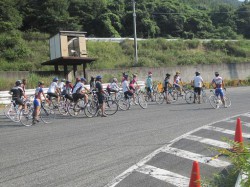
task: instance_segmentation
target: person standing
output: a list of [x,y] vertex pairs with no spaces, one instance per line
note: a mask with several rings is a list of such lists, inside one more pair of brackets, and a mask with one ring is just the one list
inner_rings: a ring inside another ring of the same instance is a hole
[[195,92],[194,96],[194,100],[193,103],[195,103],[197,99],[199,104],[201,103],[201,92],[203,84],[203,79],[200,74],[200,72],[195,72],[195,76],[196,75],[193,80],[192,82],[194,87],[194,94]]
[[215,72],[215,79],[214,77],[211,83],[211,84],[215,90],[215,94],[217,97],[220,96],[222,102],[225,107],[228,107],[225,104],[224,95],[223,88],[225,88],[223,79],[220,75],[219,77],[219,73],[217,72]]
[[11,89],[9,93],[12,95],[12,100],[15,101],[15,104],[19,105],[18,108],[20,111],[23,108],[26,112],[27,108],[26,105],[23,100],[24,92],[21,86],[21,80],[17,80],[14,87]]
[[146,80],[146,84],[147,92],[151,99],[152,101],[153,99],[153,86],[152,73],[150,70],[148,73],[148,76]]
[[182,81],[180,76],[180,72],[178,71],[177,71],[174,77],[174,80],[173,85],[176,89],[180,91],[180,95],[183,96],[181,84]]
[[165,95],[166,104],[170,104],[170,101],[168,97],[169,87],[171,87],[172,86],[170,82],[170,74],[167,73],[163,83]]
[[101,116],[103,117],[107,117],[107,115],[105,113],[105,108],[104,97],[105,91],[103,90],[102,81],[102,76],[98,75],[96,78],[96,92],[98,99],[99,106],[101,110]]

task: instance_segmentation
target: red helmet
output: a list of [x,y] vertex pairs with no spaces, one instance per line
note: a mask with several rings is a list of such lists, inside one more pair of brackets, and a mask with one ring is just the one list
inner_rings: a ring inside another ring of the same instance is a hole
[[152,74],[151,70],[150,72],[149,70],[148,74]]

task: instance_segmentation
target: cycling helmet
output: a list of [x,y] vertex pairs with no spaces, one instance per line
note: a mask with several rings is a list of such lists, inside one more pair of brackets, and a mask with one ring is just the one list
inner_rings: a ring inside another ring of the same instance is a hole
[[65,82],[67,80],[65,79],[61,79],[61,82]]
[[195,72],[196,77],[197,76],[200,75],[200,72]]
[[83,76],[80,80],[86,82],[86,80]]
[[128,79],[128,75],[124,75],[124,78],[127,79]]
[[67,79],[66,84],[70,83],[72,82],[68,80]]
[[118,81],[117,78],[113,78],[113,82],[117,82]]
[[17,80],[15,84],[17,85],[15,86],[19,86],[23,83],[22,82],[21,80]]
[[180,74],[180,71],[177,71],[176,74]]
[[170,77],[170,74],[168,73],[167,72],[166,77]]
[[137,74],[133,74],[133,77],[137,77]]
[[58,80],[58,78],[56,76],[53,80],[53,82],[59,81]]
[[102,79],[102,76],[98,75],[97,77],[96,75],[96,80],[98,80]]
[[215,72],[215,76],[219,76],[219,73],[217,72]]
[[44,85],[44,82],[43,81],[39,81],[38,84],[39,85]]
[[150,71],[148,72],[149,76],[151,74],[152,76],[152,72]]

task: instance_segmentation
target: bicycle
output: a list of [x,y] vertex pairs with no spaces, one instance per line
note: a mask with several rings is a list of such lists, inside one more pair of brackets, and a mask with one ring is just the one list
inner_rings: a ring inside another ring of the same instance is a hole
[[[209,101],[210,105],[214,108],[216,109],[220,108],[223,104],[223,102],[221,100],[220,96],[216,96],[215,92],[214,90],[210,90],[210,91],[212,94],[211,96],[210,94]],[[223,97],[224,99],[225,103],[224,107],[225,105],[226,108],[231,106],[231,100],[225,93]]]
[[[176,102],[178,98],[178,94],[175,88],[174,90],[173,87],[169,87],[171,88],[168,88],[167,93],[169,102],[168,100],[168,102],[172,103]],[[165,90],[163,91],[155,94],[155,100],[157,104],[162,104],[166,99],[166,92]]]
[[[186,102],[189,104],[193,103],[195,102],[195,98],[197,99],[198,96],[196,92],[189,90],[190,91],[186,92],[185,97]],[[201,89],[201,98],[203,103],[207,103],[208,102],[208,98],[204,89],[202,87]]]
[[[98,115],[101,114],[101,110],[100,105],[97,98],[96,92],[94,92],[92,98],[88,104],[87,106],[86,104],[85,115],[88,117],[93,117]],[[118,104],[115,100],[111,99],[113,98],[107,94],[104,94],[104,101],[105,109],[104,113],[107,115],[114,115],[118,110]]]
[[11,120],[11,121],[16,122],[16,123],[20,121],[19,114],[20,112],[18,103],[17,105],[13,99],[10,104],[6,105],[5,106],[4,112],[5,116]]
[[[46,107],[45,101],[42,101],[41,104],[40,112],[39,116],[42,122],[43,121],[45,124],[52,123],[55,118],[56,113],[50,108],[47,105]],[[28,110],[27,114],[24,110],[24,109],[20,112],[19,116],[21,124],[23,124],[25,126],[32,126],[34,123],[34,119],[33,121],[34,115],[34,106],[30,104],[28,106],[27,104]]]

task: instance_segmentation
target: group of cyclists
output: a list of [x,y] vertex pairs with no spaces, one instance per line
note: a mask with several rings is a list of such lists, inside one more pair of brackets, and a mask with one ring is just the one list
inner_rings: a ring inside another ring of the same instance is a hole
[[[44,81],[39,81],[36,89],[35,89],[33,106],[34,104],[34,116],[33,121],[34,123],[39,122],[38,118],[42,100],[44,100],[49,103],[51,100],[51,98],[55,98],[59,104],[61,94],[62,96],[63,94],[65,98],[76,103],[79,99],[83,99],[85,104],[88,102],[88,93],[94,90],[96,93],[101,112],[101,117],[106,117],[105,110],[104,98],[105,94],[109,94],[112,92],[116,95],[121,89],[125,98],[132,98],[133,103],[136,105],[138,104],[135,97],[135,94],[138,89],[140,89],[137,83],[137,75],[133,73],[131,80],[128,74],[123,73],[121,84],[119,84],[117,78],[113,78],[111,83],[108,85],[105,91],[102,85],[102,76],[91,77],[91,79],[89,83],[90,89],[87,89],[86,86],[87,81],[84,77],[78,78],[77,77],[74,86],[70,80],[61,79],[60,83],[57,77],[53,78],[47,92],[47,98],[44,92]],[[26,79],[21,80],[17,80],[14,87],[10,91],[12,99],[15,103],[19,105],[19,109],[23,108],[25,111],[27,108],[23,99],[27,98],[25,93]],[[163,81],[163,92],[165,92],[165,99],[167,105],[171,103],[168,92],[171,87],[177,88],[182,96],[182,82],[179,71],[177,71],[173,78],[173,84],[171,84],[170,79],[171,75],[167,73]],[[195,72],[195,75],[191,83],[195,93],[196,93],[193,102],[201,103],[201,91],[204,84],[203,79],[200,72]],[[211,84],[215,90],[215,95],[220,97],[223,104],[226,107],[224,99],[224,94],[223,90],[224,86],[223,78],[219,74],[218,72],[215,72],[215,77],[212,79]],[[150,70],[146,79],[145,85],[145,89],[148,95],[152,96],[153,92],[154,92],[152,74]]]

